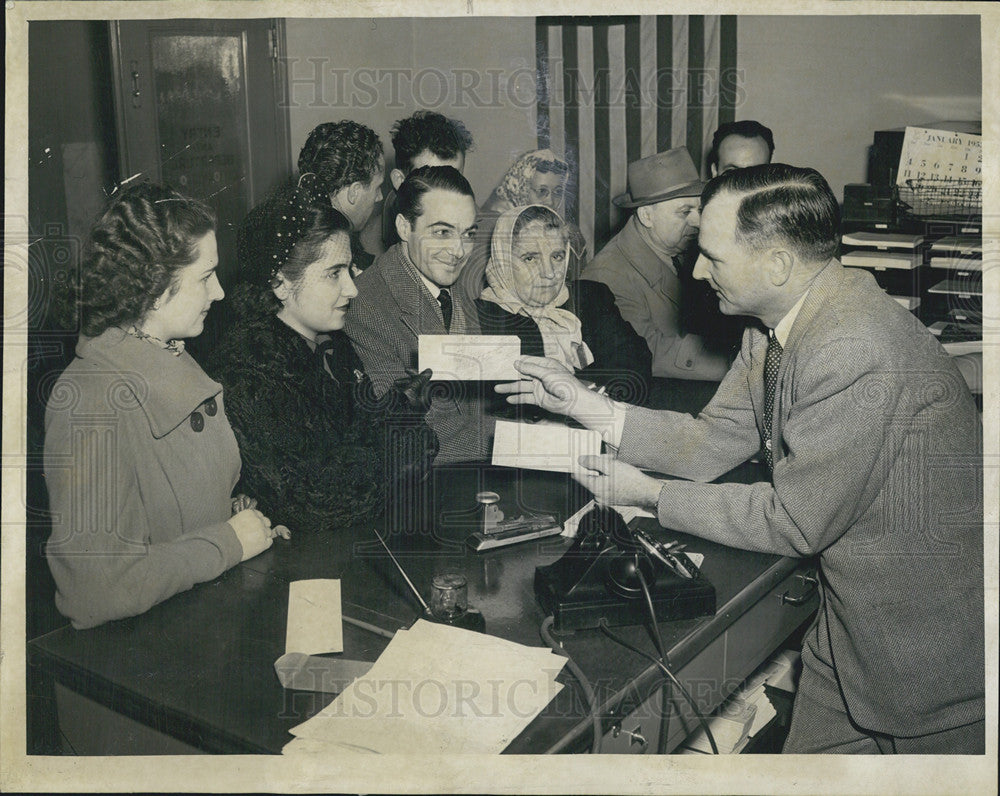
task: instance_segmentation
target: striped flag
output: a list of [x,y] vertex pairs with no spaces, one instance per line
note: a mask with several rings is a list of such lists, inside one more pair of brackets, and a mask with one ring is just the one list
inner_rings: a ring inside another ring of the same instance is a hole
[[736,16],[664,16],[578,17],[538,17],[536,27],[538,147],[561,152],[573,167],[567,191],[567,215],[576,219],[593,255],[619,230],[624,218],[611,199],[626,190],[627,163],[673,147],[686,146],[699,169],[703,168],[714,131],[719,124],[734,120],[737,95],[736,44]]

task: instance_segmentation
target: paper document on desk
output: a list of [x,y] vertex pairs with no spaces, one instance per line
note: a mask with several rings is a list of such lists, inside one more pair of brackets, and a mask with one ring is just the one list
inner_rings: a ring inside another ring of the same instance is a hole
[[304,653],[308,655],[343,651],[340,579],[314,579],[294,581],[289,584],[288,616],[286,634],[286,653]]
[[491,636],[420,619],[408,630],[398,631],[368,673],[352,682],[325,710],[290,731],[297,738],[286,746],[285,752],[338,751],[427,754],[468,753],[498,754],[523,730],[563,687],[554,680],[567,660],[546,648],[528,647]]
[[600,455],[602,439],[598,432],[589,430],[572,428],[564,424],[550,421],[542,421],[535,423],[522,423],[498,420],[496,424],[492,456],[492,465],[571,473],[584,471],[577,461],[581,455]]
[[520,340],[517,336],[469,335],[423,335],[418,336],[418,369],[422,371],[430,367],[435,381],[511,381],[520,379],[521,375],[514,369],[513,362],[521,356]]

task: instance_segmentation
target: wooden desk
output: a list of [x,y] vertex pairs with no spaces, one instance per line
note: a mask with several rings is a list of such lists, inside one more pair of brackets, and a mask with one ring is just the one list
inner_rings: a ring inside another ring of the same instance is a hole
[[[284,651],[288,581],[307,578],[341,578],[344,613],[391,630],[411,623],[420,608],[366,527],[316,537],[279,541],[266,553],[139,616],[82,632],[65,627],[29,642],[29,661],[55,683],[62,732],[77,753],[278,753],[291,738],[287,731],[324,707],[332,698],[328,694],[286,691],[279,685],[272,664]],[[476,555],[461,543],[479,521],[474,495],[485,488],[500,492],[508,516],[521,510],[546,511],[565,516],[583,503],[587,495],[564,475],[473,467],[436,471],[434,489],[442,508],[436,539],[404,538],[394,541],[401,561],[420,588],[428,589],[432,573],[445,569],[467,573],[470,602],[485,614],[487,632],[522,644],[542,645],[538,630],[544,617],[533,597],[534,567],[557,560],[570,541],[557,537]],[[796,578],[801,562],[722,547],[702,540],[676,535],[706,557],[703,571],[718,591],[716,616],[660,624],[673,668],[705,713],[711,711],[760,663],[813,613],[815,597],[802,606],[782,605],[780,593],[804,591]],[[655,751],[660,731],[660,678],[657,668],[595,631],[580,631],[562,638],[564,646],[594,685],[606,713],[604,751]],[[567,670],[560,677],[568,685],[506,750],[514,754],[589,749],[593,729],[579,687]],[[344,623],[345,658],[374,660],[388,642],[386,638]],[[677,699],[673,705],[667,747],[672,749],[693,727],[688,709]],[[653,653],[649,630],[634,626],[615,629],[633,644]]]

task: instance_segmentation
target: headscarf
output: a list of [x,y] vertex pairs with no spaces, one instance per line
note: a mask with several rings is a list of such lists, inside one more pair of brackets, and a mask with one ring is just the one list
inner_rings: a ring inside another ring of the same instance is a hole
[[510,167],[502,179],[496,190],[497,197],[512,207],[525,206],[530,204],[532,200],[528,192],[530,181],[541,163],[559,164],[564,174],[568,171],[568,164],[549,149],[541,149],[524,153]]
[[[495,303],[510,313],[526,315],[534,320],[540,331],[546,356],[553,358],[573,369],[580,369],[594,362],[593,354],[582,339],[581,322],[573,313],[560,307],[570,298],[567,287],[563,284],[557,296],[544,306],[530,306],[516,293],[514,275],[514,227],[521,214],[531,207],[542,207],[540,204],[512,208],[502,213],[498,219],[491,240],[491,256],[486,267],[486,278],[488,286],[481,294],[482,299]],[[563,223],[561,218],[554,211],[550,211]],[[569,245],[567,241],[567,263]]]

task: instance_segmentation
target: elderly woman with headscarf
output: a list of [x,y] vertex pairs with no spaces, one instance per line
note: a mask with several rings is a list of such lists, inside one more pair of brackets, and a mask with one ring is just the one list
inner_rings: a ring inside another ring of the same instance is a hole
[[523,355],[551,357],[604,388],[616,399],[643,402],[650,380],[650,353],[644,341],[622,317],[615,306],[613,294],[604,284],[583,280],[565,281],[570,252],[568,227],[556,212],[545,206],[533,205],[508,209],[499,216],[492,235],[489,260],[485,270],[487,285],[476,303],[483,334],[518,335]]
[[[547,207],[562,216],[566,185],[569,174],[569,164],[548,148],[526,152],[519,156],[509,168],[481,210],[477,222],[478,226],[477,243],[467,262],[460,280],[463,287],[474,300],[485,286],[485,267],[490,255],[490,242],[493,229],[501,213],[516,207],[539,205]],[[569,245],[566,272],[567,281],[576,279],[586,264],[587,258],[586,242],[576,226],[565,221]]]
[[377,400],[343,329],[346,308],[357,293],[351,274],[350,221],[333,207],[318,180],[308,172],[298,182],[275,192],[240,233],[241,283],[233,290],[234,320],[206,367],[225,387],[230,417],[244,459],[242,490],[256,498],[261,508],[297,532],[328,533],[371,519],[385,507],[399,514],[403,500],[399,489],[421,478],[437,450],[436,438],[423,421],[429,371],[402,384]]

